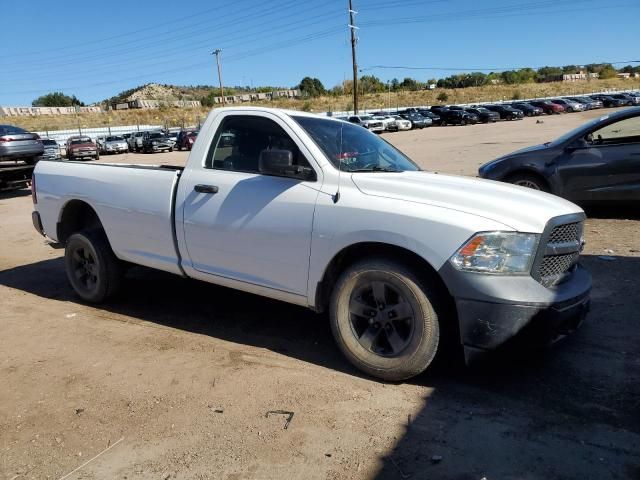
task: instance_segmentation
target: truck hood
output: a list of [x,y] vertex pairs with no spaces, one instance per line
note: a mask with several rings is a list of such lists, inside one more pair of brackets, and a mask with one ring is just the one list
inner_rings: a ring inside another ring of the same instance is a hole
[[542,233],[548,220],[554,217],[583,211],[578,206],[561,198],[541,192],[500,182],[457,176],[418,171],[414,172],[391,173],[383,172],[353,174],[352,179],[358,189],[367,195],[377,196],[418,203],[459,211],[493,220],[517,231],[536,233]]

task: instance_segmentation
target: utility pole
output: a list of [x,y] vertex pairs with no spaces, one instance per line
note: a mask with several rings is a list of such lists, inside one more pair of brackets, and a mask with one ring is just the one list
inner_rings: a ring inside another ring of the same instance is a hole
[[220,57],[220,55],[222,51],[221,49],[216,49],[211,53],[216,55],[216,60],[219,80],[220,90],[221,95],[222,99],[222,105],[224,106],[226,102],[225,103],[225,99],[223,87],[223,82],[221,74]]
[[352,0],[349,0],[349,18],[350,22],[349,25],[351,36],[352,63],[353,69],[353,98],[354,114],[357,115],[358,113],[358,73],[356,57],[356,45],[357,41],[356,39],[355,30],[359,28],[355,26],[355,15],[357,12],[353,10]]

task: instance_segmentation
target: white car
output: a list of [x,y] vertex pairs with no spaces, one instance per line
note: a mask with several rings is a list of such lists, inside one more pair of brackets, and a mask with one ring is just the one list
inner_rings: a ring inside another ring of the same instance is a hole
[[127,153],[129,149],[127,142],[124,137],[115,135],[115,136],[98,137],[97,142],[98,148],[100,149],[100,153],[112,153],[116,154],[123,153]]
[[[307,307],[318,312],[327,311],[335,340],[346,357],[362,371],[386,380],[402,380],[421,373],[450,341],[462,343],[467,362],[521,334],[543,331],[550,340],[576,329],[588,311],[591,276],[577,263],[583,244],[584,212],[576,205],[552,195],[504,183],[426,172],[381,137],[350,123],[301,112],[255,107],[234,107],[213,109],[202,127],[185,167],[38,162],[33,176],[33,224],[40,233],[65,246],[64,262],[71,287],[84,302],[103,302],[116,293],[126,264],[137,264]],[[232,302],[220,294],[211,302]],[[124,298],[135,296],[135,290],[130,288]]]
[[391,116],[374,115],[373,118],[374,120],[378,120],[382,122],[385,131],[398,131],[395,119]]
[[396,123],[397,129],[398,131],[411,130],[412,126],[412,122],[403,118],[402,117],[398,115],[394,115],[393,117]]
[[361,126],[373,132],[379,133],[385,131],[385,127],[382,121],[378,119],[376,119],[371,115],[354,115],[348,117],[347,121]]

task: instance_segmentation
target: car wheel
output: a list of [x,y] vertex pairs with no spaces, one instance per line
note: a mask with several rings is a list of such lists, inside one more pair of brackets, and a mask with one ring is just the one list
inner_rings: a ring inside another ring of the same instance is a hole
[[462,118],[464,119],[461,119],[460,125],[463,126],[465,126],[467,123],[466,119]]
[[383,259],[373,259],[360,262],[348,268],[339,278],[332,294],[330,309],[331,328],[339,348],[352,364],[367,374],[389,381],[400,381],[414,376],[422,372],[431,364],[438,350],[440,335],[439,319],[434,306],[437,299],[434,289],[423,282],[408,268],[402,264]]
[[174,150],[172,146],[170,149],[169,147],[169,152],[174,152],[172,151]]
[[508,178],[508,182],[516,185],[536,190],[546,192],[550,192],[547,186],[542,179],[535,175],[524,173],[518,173],[513,175]]
[[122,265],[113,252],[103,231],[99,230],[89,230],[71,235],[65,247],[65,266],[68,279],[75,292],[85,301],[93,303],[99,303],[115,294],[119,286],[122,274]]
[[447,124],[446,120],[442,120],[441,122],[441,126],[446,126]]
[[572,113],[574,111],[572,107],[568,107],[566,110],[567,113]]
[[68,154],[67,156],[69,161],[74,161],[75,159],[73,155],[72,154]]

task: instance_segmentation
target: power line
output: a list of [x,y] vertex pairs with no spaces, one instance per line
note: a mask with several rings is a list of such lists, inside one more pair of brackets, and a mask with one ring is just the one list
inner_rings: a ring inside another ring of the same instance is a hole
[[[280,24],[270,24],[268,29],[248,35],[238,34],[238,36],[224,36],[229,46],[225,42],[222,46],[232,50],[237,47],[249,43],[254,44],[256,42],[250,38],[258,37],[263,41],[273,37],[282,37],[283,34],[305,29],[316,24],[323,23],[327,20],[342,15],[338,12],[318,16],[302,22],[298,22],[291,28],[284,29],[280,28]],[[203,53],[192,47],[192,52],[176,58],[171,55],[168,59],[166,53],[173,50],[184,52],[184,47],[175,47],[164,51],[163,53],[155,55],[147,55],[140,61],[136,61],[136,68],[147,68],[161,65],[174,64],[178,60],[183,60],[187,58],[199,58]],[[97,72],[103,71],[110,72],[116,68],[125,66],[126,62],[120,60],[110,63],[106,63],[102,62],[98,67],[93,68],[84,75],[75,73],[75,70],[81,68],[79,64],[75,63],[76,69],[70,73],[66,67],[61,70],[69,75],[57,75],[58,78],[71,78],[75,79],[82,78],[94,77]],[[50,75],[57,71],[54,69],[48,69],[47,73]],[[234,38],[242,38],[243,41],[235,42]],[[150,61],[156,59],[164,59],[161,61]],[[19,72],[25,75],[26,72]],[[84,62],[83,66],[88,65]],[[291,24],[290,21],[285,24]],[[246,53],[241,51],[240,54]]]
[[513,16],[560,13],[580,13],[586,11],[605,9],[608,10],[615,6],[626,7],[636,7],[640,6],[636,3],[632,3],[594,7],[583,7],[579,9],[557,10],[548,10],[544,7],[551,7],[555,8],[573,4],[597,1],[598,0],[554,0],[552,1],[537,2],[526,4],[521,4],[508,7],[503,7],[480,9],[434,14],[426,16],[419,16],[361,22],[361,26],[374,27],[389,27],[395,25],[437,22],[448,20],[460,20],[464,18],[501,18]]

